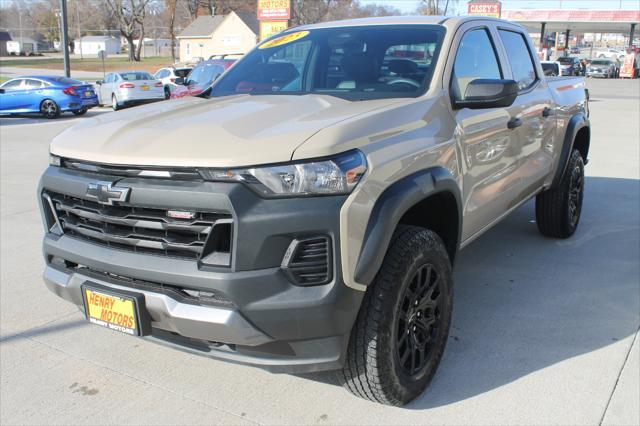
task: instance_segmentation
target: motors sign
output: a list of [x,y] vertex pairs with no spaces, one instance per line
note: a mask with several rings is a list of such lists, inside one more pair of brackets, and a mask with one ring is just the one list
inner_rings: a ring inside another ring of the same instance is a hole
[[468,15],[475,15],[486,16],[496,18],[501,18],[501,3],[498,1],[470,1],[468,4]]
[[290,19],[290,0],[258,0],[257,5],[257,15],[259,21],[286,20]]

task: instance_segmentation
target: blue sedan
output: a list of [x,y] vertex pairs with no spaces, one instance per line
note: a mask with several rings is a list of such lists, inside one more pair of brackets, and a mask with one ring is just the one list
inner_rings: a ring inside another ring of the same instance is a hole
[[26,76],[12,79],[0,85],[0,115],[12,115],[32,113],[39,113],[48,118],[57,118],[61,113],[69,111],[78,116],[85,114],[87,110],[98,105],[98,98],[92,85],[76,80],[64,77],[46,76]]

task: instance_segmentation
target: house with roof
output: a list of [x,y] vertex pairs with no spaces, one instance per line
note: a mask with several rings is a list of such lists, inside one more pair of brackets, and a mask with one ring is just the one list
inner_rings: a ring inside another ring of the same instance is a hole
[[30,37],[23,36],[18,38],[17,40],[5,41],[8,53],[11,54],[17,55],[21,53],[28,54],[33,53],[37,53],[39,50],[40,45],[39,45],[38,41]]
[[83,55],[97,55],[99,51],[103,50],[107,55],[112,54],[117,54],[121,52],[121,44],[120,39],[112,36],[85,36],[80,39],[74,39],[74,54],[79,54],[82,52]]
[[259,24],[254,12],[231,12],[226,15],[200,16],[195,20],[176,37],[179,42],[180,61],[190,61],[198,57],[206,59],[212,55],[224,55],[248,52],[257,43],[259,31]]
[[0,56],[6,56],[9,54],[8,51],[7,43],[11,41],[12,41],[12,39],[10,35],[7,31],[0,31]]

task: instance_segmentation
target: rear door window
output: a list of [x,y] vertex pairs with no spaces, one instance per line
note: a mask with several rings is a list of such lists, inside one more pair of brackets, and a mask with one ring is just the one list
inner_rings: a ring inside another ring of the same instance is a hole
[[23,89],[26,90],[30,90],[39,89],[43,87],[44,87],[44,83],[38,80],[32,79],[25,79],[24,82]]
[[[537,80],[534,63],[527,43],[522,33],[506,30],[499,30],[500,37],[503,43],[511,67],[513,78],[517,83],[520,90],[525,90],[533,85]],[[570,58],[568,64],[573,64]]]

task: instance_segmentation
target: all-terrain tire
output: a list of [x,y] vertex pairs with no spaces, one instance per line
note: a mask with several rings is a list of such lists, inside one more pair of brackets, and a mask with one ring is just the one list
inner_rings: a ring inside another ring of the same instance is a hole
[[[451,265],[445,246],[437,234],[425,228],[401,225],[395,232],[381,267],[374,281],[368,288],[351,334],[343,369],[337,372],[338,381],[355,395],[379,403],[398,406],[404,405],[419,396],[426,388],[434,375],[445,348],[451,319],[452,303],[452,288]],[[414,371],[414,356],[420,356],[424,361],[422,366]],[[421,341],[425,342],[423,346],[410,346]],[[421,347],[424,352],[412,350],[413,347]],[[417,312],[426,306],[421,315]]]
[[544,191],[536,196],[536,221],[539,231],[545,236],[564,239],[573,235],[578,226],[582,209],[584,186],[584,161],[579,151],[574,149],[571,154],[564,176],[558,186]]

